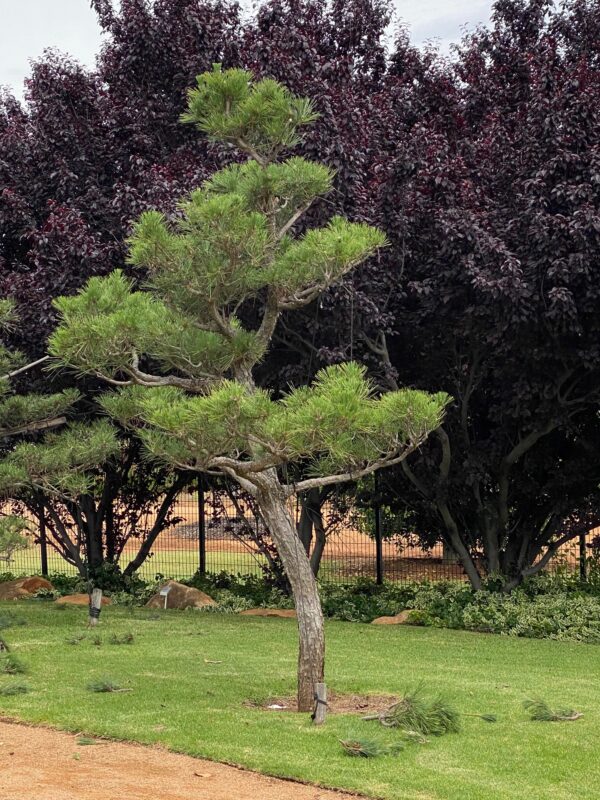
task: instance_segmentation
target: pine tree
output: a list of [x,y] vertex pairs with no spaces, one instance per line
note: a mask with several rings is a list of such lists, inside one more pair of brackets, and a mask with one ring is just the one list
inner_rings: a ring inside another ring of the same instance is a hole
[[[11,349],[0,339],[0,496],[6,499],[18,499],[37,490],[51,493],[59,497],[71,497],[87,489],[90,479],[87,471],[113,454],[117,446],[115,432],[111,424],[105,420],[87,426],[72,425],[60,430],[67,421],[67,414],[79,398],[79,391],[72,389],[47,394],[37,393],[22,394],[14,391],[11,379],[46,362],[48,357],[27,364],[19,352]],[[2,514],[0,518],[0,559],[10,563],[15,552],[26,547],[28,543],[23,534],[31,531],[31,523],[22,517],[12,514]],[[17,321],[14,305],[9,299],[1,299],[0,304],[0,334],[7,335]]]
[[[334,217],[326,226],[294,236],[294,228],[312,203],[331,189],[333,172],[323,165],[285,154],[299,141],[300,129],[317,118],[311,103],[270,78],[255,82],[247,71],[216,67],[198,77],[182,121],[192,123],[213,141],[230,144],[249,159],[220,170],[181,203],[179,216],[171,222],[155,211],[142,214],[129,241],[129,261],[146,272],[147,291],[138,291],[120,270],[104,278],[92,278],[79,295],[56,300],[61,322],[50,342],[51,355],[80,372],[100,376],[120,389],[103,397],[102,406],[114,418],[139,432],[150,455],[180,468],[229,476],[254,498],[277,547],[293,590],[299,625],[298,708],[304,711],[312,709],[316,684],[324,680],[324,625],[315,577],[290,515],[290,500],[296,493],[355,479],[405,459],[440,423],[448,397],[404,389],[376,397],[363,367],[351,362],[321,370],[313,384],[292,389],[279,399],[256,385],[255,370],[268,348],[281,314],[310,304],[320,293],[386,244],[384,235],[375,228]],[[287,479],[287,464],[301,464],[304,477],[291,484]],[[247,324],[249,306],[260,309],[258,324]]]

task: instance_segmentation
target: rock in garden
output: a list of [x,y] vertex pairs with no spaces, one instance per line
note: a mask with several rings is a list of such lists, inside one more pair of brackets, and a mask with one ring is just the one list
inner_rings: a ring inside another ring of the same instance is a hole
[[[166,608],[173,609],[200,608],[208,606],[216,606],[217,604],[212,598],[203,592],[195,588],[189,587],[172,580],[167,582],[163,588],[170,587],[170,591],[166,596]],[[165,608],[165,596],[158,593],[151,597],[145,606],[157,608]]]
[[39,577],[27,577],[0,583],[0,600],[16,600],[30,597],[40,590],[54,590],[52,584],[46,579]]
[[268,617],[295,618],[297,615],[294,609],[261,608],[260,608],[255,608],[242,611],[239,614],[249,616]]
[[411,610],[404,610],[393,616],[384,616],[374,619],[371,624],[378,625],[396,625],[410,623]]
[[[67,595],[59,598],[54,602],[57,604],[64,605],[89,606],[89,595],[81,593],[82,594],[77,594]],[[112,604],[110,598],[102,597],[102,604],[103,606]]]

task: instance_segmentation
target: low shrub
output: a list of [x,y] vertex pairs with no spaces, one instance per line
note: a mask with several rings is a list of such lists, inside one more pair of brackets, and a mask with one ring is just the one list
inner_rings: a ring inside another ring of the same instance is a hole
[[411,607],[418,610],[417,617],[419,624],[531,638],[545,638],[593,643],[600,643],[600,598],[581,592],[557,591],[556,586],[549,585],[549,593],[543,594],[531,591],[531,587],[525,587],[506,594],[486,590],[475,592],[467,587],[451,588],[441,585],[429,585],[418,588],[410,603]]
[[[548,638],[595,643],[600,642],[600,584],[583,584],[572,574],[565,572],[551,575],[543,574],[530,579],[510,594],[502,593],[498,580],[490,579],[483,590],[476,592],[465,582],[453,581],[439,582],[385,583],[381,586],[369,579],[362,579],[346,585],[324,584],[320,587],[323,610],[326,617],[340,620],[367,623],[380,616],[391,616],[409,608],[409,624],[451,628],[534,638]],[[236,613],[254,607],[292,608],[291,598],[259,575],[238,575],[222,572],[217,574],[197,575],[181,582],[206,592],[217,602],[216,606],[206,609],[211,612]],[[108,591],[113,603],[130,607],[144,605],[167,579],[160,575],[161,580],[149,582],[136,578],[129,581],[127,589]],[[80,578],[54,574],[49,577],[59,594],[87,590]],[[5,624],[2,616],[0,627]]]

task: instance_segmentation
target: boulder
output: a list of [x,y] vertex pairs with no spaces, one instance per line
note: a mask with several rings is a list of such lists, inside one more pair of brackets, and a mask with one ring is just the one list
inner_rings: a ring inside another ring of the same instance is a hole
[[296,611],[292,609],[262,608],[255,608],[241,611],[240,614],[247,616],[269,617],[292,618],[296,618]]
[[[201,608],[209,606],[216,606],[217,604],[212,598],[203,592],[195,588],[186,586],[175,581],[171,580],[164,585],[170,587],[170,591],[166,597],[167,601],[166,608],[171,609]],[[156,608],[165,608],[165,597],[157,593],[151,597],[145,606]]]
[[46,579],[39,577],[27,577],[0,583],[0,600],[16,600],[30,597],[38,591],[42,589],[49,590],[53,590],[53,585]]
[[[75,594],[59,597],[54,603],[61,605],[89,606],[89,595],[81,593],[79,594]],[[102,606],[111,605],[111,599],[103,596],[102,599]]]
[[378,625],[397,625],[410,623],[410,617],[413,610],[404,610],[393,616],[384,616],[374,619],[371,624]]

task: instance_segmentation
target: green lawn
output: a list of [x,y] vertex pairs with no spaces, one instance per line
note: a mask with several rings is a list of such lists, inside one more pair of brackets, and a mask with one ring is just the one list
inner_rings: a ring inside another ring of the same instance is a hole
[[[198,569],[199,561],[198,551],[191,549],[173,549],[161,548],[145,561],[137,574],[146,581],[153,581],[157,574],[178,579],[190,578]],[[235,574],[262,574],[261,565],[266,564],[266,559],[260,555],[255,555],[245,550],[235,551],[225,550],[208,550],[206,556],[207,572],[219,573],[223,571]],[[25,575],[40,574],[41,564],[39,549],[35,547],[15,553],[11,562],[4,566],[0,563],[0,572],[5,570],[17,575]],[[48,568],[50,573],[55,572],[76,575],[78,570],[51,549],[48,553]],[[344,565],[339,561],[324,559],[319,577],[325,581],[344,574]],[[123,566],[127,564],[127,554],[122,559]]]
[[[164,549],[159,550],[150,558],[145,561],[137,574],[145,580],[153,580],[157,574],[175,578],[189,578],[198,570],[199,556],[195,549]],[[214,550],[206,552],[207,570],[211,572],[225,572],[248,574],[260,574],[264,558],[245,551]],[[15,575],[26,574],[39,574],[41,569],[39,550],[35,547],[15,553],[13,559],[5,568]],[[76,575],[78,571],[52,550],[48,552],[48,567],[50,573],[55,572]],[[123,565],[127,564],[127,555],[122,558]],[[0,572],[5,569],[0,566]]]
[[[29,668],[30,694],[0,698],[0,713],[71,730],[150,743],[159,742],[179,751],[244,765],[256,770],[362,792],[374,797],[420,800],[582,800],[600,797],[600,646],[518,639],[422,628],[372,626],[338,622],[328,622],[328,684],[340,692],[401,692],[424,682],[433,690],[442,691],[462,712],[494,712],[500,720],[494,725],[466,717],[463,732],[409,747],[402,754],[371,760],[352,759],[342,753],[337,739],[370,734],[391,742],[395,734],[350,716],[331,716],[323,728],[312,727],[306,715],[262,711],[243,704],[247,700],[292,694],[294,686],[296,639],[294,621],[184,612],[151,613],[147,610],[105,609],[100,630],[103,646],[93,646],[91,634],[77,647],[65,641],[85,629],[86,609],[61,610],[49,603],[34,601],[0,605],[0,614],[18,615],[28,623],[2,632],[16,654]],[[584,718],[574,723],[537,723],[528,721],[520,705],[525,697],[538,694],[584,711]],[[92,694],[85,689],[89,680],[107,676],[134,690],[124,694]],[[117,646],[107,643],[111,633],[134,632],[134,644]],[[21,678],[1,676],[0,686]]]

